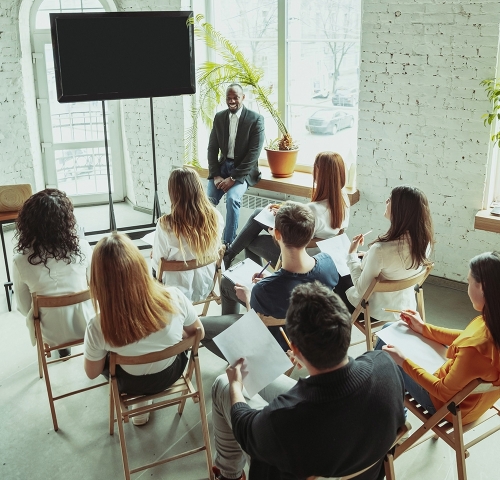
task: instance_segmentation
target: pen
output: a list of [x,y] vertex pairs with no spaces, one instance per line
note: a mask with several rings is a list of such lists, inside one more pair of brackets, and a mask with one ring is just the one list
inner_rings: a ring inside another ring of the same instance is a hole
[[363,237],[371,233],[373,230],[371,230],[369,231],[364,234],[363,233]]
[[267,268],[271,263],[271,261],[268,261],[267,263],[257,276],[257,277],[254,278],[259,278],[262,274]]
[[382,308],[383,311],[395,313],[402,313],[402,311],[400,310],[396,310],[392,309]]
[[283,328],[281,327],[279,327],[279,329],[284,338],[290,349],[292,348],[291,345],[290,341],[287,336]]

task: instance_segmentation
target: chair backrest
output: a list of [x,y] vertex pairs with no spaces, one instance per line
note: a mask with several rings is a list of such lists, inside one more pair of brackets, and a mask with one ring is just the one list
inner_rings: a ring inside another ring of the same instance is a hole
[[161,257],[159,271],[157,276],[157,280],[162,284],[163,273],[167,271],[175,271],[175,272],[192,270],[206,266],[216,262],[216,271],[221,265],[225,250],[225,246],[223,244],[220,248],[217,256],[211,258],[205,262],[200,262],[196,259],[185,261],[168,260]]
[[277,326],[281,326],[285,325],[285,319],[276,319],[275,317],[269,316],[264,315],[260,313],[256,313],[259,317],[267,327]]
[[[343,477],[327,477],[332,480],[336,478],[340,480],[349,480],[354,478],[369,470],[380,461],[378,460],[371,465],[361,470]],[[390,452],[392,449],[399,441],[408,431],[407,425],[405,424],[398,429],[396,438],[388,451]],[[306,480],[319,480],[325,477],[310,476]]]
[[112,376],[116,375],[115,374],[116,365],[140,365],[164,360],[168,358],[173,357],[187,350],[191,349],[191,357],[196,356],[198,352],[199,344],[201,337],[201,328],[197,328],[196,333],[191,335],[175,345],[168,347],[160,351],[150,353],[138,356],[126,356],[120,355],[114,352],[110,352],[109,369]]
[[87,289],[82,291],[74,293],[67,294],[56,296],[50,296],[38,295],[35,293],[32,294],[33,308],[33,314],[35,319],[39,319],[39,307],[61,307],[73,305],[79,303],[86,301],[90,299],[90,293],[89,289]]
[[352,322],[354,323],[359,316],[364,307],[364,304],[369,301],[372,294],[378,292],[397,292],[412,287],[418,292],[420,288],[430,273],[434,266],[433,262],[432,264],[426,266],[417,274],[405,279],[397,280],[390,280],[381,275],[373,279],[370,285],[364,294],[360,302],[356,307],[352,315]]
[[14,212],[19,211],[24,203],[32,194],[32,189],[30,184],[21,184],[17,185],[8,185],[0,186],[0,212]]

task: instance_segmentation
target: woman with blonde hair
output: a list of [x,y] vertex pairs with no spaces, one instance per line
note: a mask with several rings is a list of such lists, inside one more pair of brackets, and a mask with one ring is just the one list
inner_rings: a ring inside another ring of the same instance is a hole
[[[313,168],[313,185],[311,202],[307,204],[313,212],[315,219],[315,229],[313,238],[327,239],[337,235],[341,229],[347,228],[349,221],[349,214],[350,202],[344,189],[346,181],[346,171],[344,162],[340,154],[328,151],[317,153]],[[259,234],[268,228],[254,219],[263,209],[256,209],[235,240],[228,249],[224,257],[225,265],[227,269],[232,261],[245,248],[245,256],[259,263],[261,257],[275,265],[280,254],[279,248],[273,240],[272,236]],[[310,255],[319,254],[319,249],[315,248],[307,250]]]
[[[93,252],[90,283],[90,289],[97,314],[89,323],[85,334],[84,351],[84,366],[87,376],[92,379],[101,374],[108,376],[106,361],[108,352],[114,352],[127,356],[136,356],[159,351],[176,344],[182,340],[183,336],[194,334],[198,327],[203,328],[190,301],[176,287],[164,287],[150,276],[146,262],[139,250],[126,235],[115,232],[99,240]],[[153,394],[165,390],[180,377],[187,363],[187,355],[184,351],[176,357],[149,364],[133,366],[117,366],[117,379],[120,392],[131,394]],[[142,425],[148,421],[149,415],[134,416],[133,421],[135,425]]]
[[[161,259],[183,261],[197,259],[200,263],[204,263],[217,256],[220,247],[224,221],[222,216],[209,201],[197,172],[189,167],[182,167],[172,171],[168,181],[168,190],[171,202],[171,213],[164,215],[158,220],[153,247],[152,258],[153,272],[155,276],[159,270]],[[211,291],[215,267],[215,263],[192,270],[180,272],[164,272],[162,280],[163,284],[176,286],[193,302],[204,299]]]
[[[347,290],[347,298],[354,307],[358,305],[359,301],[374,279],[380,274],[390,280],[401,280],[412,276],[419,272],[422,266],[430,263],[428,258],[434,242],[432,220],[427,199],[424,193],[417,188],[403,185],[395,187],[386,201],[386,207],[384,215],[390,222],[389,230],[371,243],[369,249],[360,261],[357,251],[359,246],[364,244],[363,234],[353,237],[347,261],[354,286]],[[389,321],[397,320],[396,314],[384,311],[383,307],[398,310],[405,308],[416,309],[416,301],[414,289],[410,288],[396,292],[382,292],[374,293],[370,299],[370,316],[378,320]]]

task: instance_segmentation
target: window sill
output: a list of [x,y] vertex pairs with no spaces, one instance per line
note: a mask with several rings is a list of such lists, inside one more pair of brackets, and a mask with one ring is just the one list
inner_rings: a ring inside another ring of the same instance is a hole
[[490,209],[486,210],[482,210],[478,212],[475,216],[474,228],[478,230],[482,230],[496,233],[500,233],[500,217],[496,216],[490,214]]
[[[272,176],[269,168],[265,166],[259,165],[262,175],[261,180],[253,188],[309,198],[311,197],[312,189],[312,173],[295,171],[292,177],[286,178],[276,178]],[[350,204],[353,205],[359,201],[360,195],[358,189],[346,188],[347,193],[350,200]],[[202,178],[208,178],[208,169],[202,168],[197,170]]]

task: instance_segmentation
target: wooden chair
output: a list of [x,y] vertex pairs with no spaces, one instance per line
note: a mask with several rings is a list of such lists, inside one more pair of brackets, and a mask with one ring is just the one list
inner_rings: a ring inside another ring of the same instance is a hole
[[[465,460],[469,455],[468,449],[494,433],[500,429],[500,422],[484,434],[477,436],[464,445],[464,433],[468,432],[484,422],[500,415],[500,403],[499,401],[477,420],[464,426],[462,420],[460,405],[469,395],[484,393],[500,389],[500,386],[494,386],[479,379],[472,381],[445,404],[434,415],[430,414],[412,398],[410,394],[405,394],[405,406],[417,417],[423,422],[422,426],[418,429],[403,442],[396,447],[394,455],[396,459],[407,450],[431,438],[431,436],[423,436],[428,432],[432,432],[438,437],[443,439],[449,446],[455,450],[457,463],[458,479],[463,480],[467,479]],[[451,413],[453,422],[448,421],[445,417]]]
[[[115,412],[116,412],[122,457],[126,480],[130,479],[131,474],[203,451],[205,451],[209,479],[213,480],[210,440],[198,353],[199,344],[202,333],[201,328],[197,328],[196,334],[183,340],[177,344],[161,351],[138,356],[123,356],[110,352],[110,435],[114,434]],[[151,463],[131,469],[129,465],[123,423],[129,423],[129,419],[135,416],[178,404],[178,414],[182,415],[185,403],[190,398],[199,405],[204,445],[176,455]],[[163,360],[177,355],[191,348],[187,367],[181,378],[164,391],[153,395],[134,395],[120,394],[116,376],[116,365],[139,365]],[[132,405],[151,400],[156,400],[154,404],[128,409]],[[197,388],[195,389],[191,380],[194,371]],[[172,398],[165,398],[172,395],[179,395]]]
[[[264,315],[256,312],[259,317],[263,322],[266,327],[283,327],[285,324],[286,320],[284,319],[276,319],[275,317],[269,316]],[[287,376],[290,376],[293,371],[295,367],[296,366],[292,366],[290,369],[283,373]]]
[[[395,475],[393,461],[394,463],[394,452],[402,438],[408,431],[407,425],[404,425],[398,429],[396,438],[394,442],[384,458],[384,467],[385,475],[387,480],[395,480]],[[340,480],[348,480],[352,479],[365,472],[372,468],[378,461],[371,465],[361,470],[343,477],[336,477]],[[327,480],[323,477],[311,476],[306,479],[309,480]],[[335,479],[329,476],[330,480],[335,480]]]
[[[353,324],[364,334],[368,351],[373,350],[373,334],[375,330],[379,330],[388,321],[371,321],[370,315],[369,301],[373,293],[382,292],[395,292],[414,287],[417,297],[417,310],[425,322],[425,316],[424,301],[422,285],[430,273],[434,265],[434,263],[423,268],[421,272],[408,278],[400,280],[389,280],[380,275],[373,280],[353,312],[351,319]],[[363,313],[363,319],[359,319],[360,313]]]
[[21,184],[17,185],[8,185],[0,186],[0,233],[7,280],[4,284],[5,291],[7,300],[8,310],[12,311],[12,306],[13,284],[11,280],[8,265],[8,260],[3,230],[3,225],[15,222],[18,216],[18,214],[24,203],[32,194],[32,189],[30,184]]
[[40,308],[44,308],[63,307],[77,304],[86,301],[90,299],[90,293],[88,289],[81,292],[57,296],[44,296],[33,293],[32,296],[34,321],[40,379],[44,376],[46,385],[50,408],[55,432],[58,431],[58,424],[56,415],[54,402],[63,398],[102,386],[107,385],[107,382],[98,383],[88,387],[68,392],[54,397],[49,376],[48,365],[50,364],[68,360],[75,357],[83,355],[83,353],[74,354],[63,358],[47,361],[51,356],[51,351],[77,346],[83,344],[84,340],[83,338],[61,344],[50,346],[43,342],[41,327],[43,319],[40,313]]
[[158,281],[162,284],[163,273],[167,271],[172,271],[179,272],[192,270],[206,266],[215,262],[215,269],[211,291],[205,299],[192,303],[195,305],[204,304],[203,313],[199,316],[206,316],[209,308],[210,302],[215,301],[219,306],[221,303],[220,295],[215,292],[216,285],[218,284],[220,292],[221,274],[221,266],[225,251],[225,247],[223,244],[219,250],[217,257],[211,259],[204,263],[200,263],[195,259],[187,261],[180,261],[168,260],[161,258],[159,270],[157,277]]

